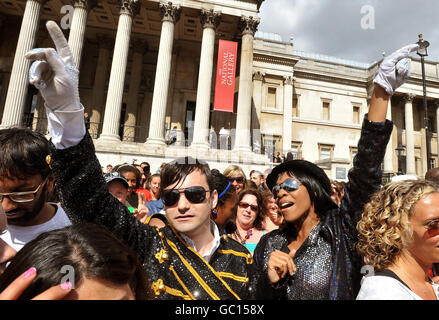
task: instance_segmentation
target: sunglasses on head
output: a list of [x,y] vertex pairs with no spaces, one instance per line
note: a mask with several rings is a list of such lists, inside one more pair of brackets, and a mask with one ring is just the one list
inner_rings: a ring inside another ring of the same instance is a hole
[[169,189],[163,190],[162,197],[161,197],[165,206],[173,206],[179,201],[180,197],[180,193],[184,193],[186,199],[192,203],[198,204],[203,202],[206,198],[206,192],[210,192],[212,190],[206,190],[200,186],[193,186],[195,187],[190,187],[182,189]]
[[258,207],[259,206],[255,206],[248,203],[243,202],[239,202],[239,207],[243,209],[248,209],[246,208],[250,207],[252,211],[256,211],[257,213]]
[[288,192],[291,192],[299,189],[300,182],[298,180],[294,179],[287,179],[287,180],[280,184],[279,185],[275,185],[272,189],[273,197],[276,198],[280,190],[282,189]]
[[244,178],[242,177],[230,177],[228,178],[229,182],[233,183],[231,182],[235,181],[239,183],[243,183],[244,182]]

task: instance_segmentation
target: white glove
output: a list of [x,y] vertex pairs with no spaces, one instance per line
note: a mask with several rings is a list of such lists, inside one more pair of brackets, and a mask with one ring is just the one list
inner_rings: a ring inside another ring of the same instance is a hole
[[58,110],[72,110],[71,106],[78,108],[80,105],[78,89],[78,70],[75,65],[71,51],[65,38],[61,30],[56,23],[52,21],[48,21],[46,25],[48,31],[57,49],[56,51],[52,48],[41,48],[33,49],[26,53],[25,57],[30,60],[37,60],[32,63],[29,72],[29,82],[34,85],[40,92],[45,101],[45,106],[53,111]]
[[25,57],[30,60],[37,60],[32,63],[29,72],[29,82],[34,85],[40,92],[45,102],[46,112],[48,120],[48,127],[52,140],[57,149],[63,149],[76,145],[81,141],[85,134],[85,128],[83,111],[83,107],[80,102],[78,90],[78,76],[79,72],[75,65],[71,51],[65,38],[61,30],[56,23],[52,21],[48,21],[46,25],[48,31],[56,47],[56,52],[53,48],[37,49],[33,49],[26,53]]
[[385,90],[387,94],[391,96],[397,88],[404,84],[406,80],[410,75],[410,65],[408,57],[410,53],[415,51],[419,48],[419,44],[411,44],[400,49],[393,53],[389,56],[384,59],[380,66],[379,72],[374,79],[374,83],[378,84]]

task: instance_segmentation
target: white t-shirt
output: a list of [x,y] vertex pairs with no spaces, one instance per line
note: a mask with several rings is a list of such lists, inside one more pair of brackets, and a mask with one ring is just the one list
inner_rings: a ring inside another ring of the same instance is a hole
[[[423,299],[398,280],[391,277],[385,276],[368,276],[363,278],[360,291],[356,298],[358,300],[423,300]],[[432,283],[433,288],[439,300],[439,285]]]
[[8,225],[8,229],[5,233],[1,235],[1,239],[18,252],[24,245],[34,239],[39,235],[44,232],[63,228],[71,225],[71,222],[67,216],[65,212],[58,204],[54,203],[49,203],[56,207],[56,212],[52,219],[42,224],[31,226],[24,226]]

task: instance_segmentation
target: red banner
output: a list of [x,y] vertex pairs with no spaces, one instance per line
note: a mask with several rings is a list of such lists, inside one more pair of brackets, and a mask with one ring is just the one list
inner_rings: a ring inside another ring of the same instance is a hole
[[234,99],[235,79],[236,72],[237,52],[238,43],[230,41],[220,40],[219,41],[218,57],[216,79],[215,93],[214,106],[214,110],[217,111],[233,112]]

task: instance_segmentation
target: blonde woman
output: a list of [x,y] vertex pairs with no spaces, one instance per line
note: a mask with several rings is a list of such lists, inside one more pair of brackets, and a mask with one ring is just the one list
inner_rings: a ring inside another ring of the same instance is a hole
[[230,183],[234,186],[237,194],[238,194],[244,189],[247,182],[246,176],[243,170],[239,166],[235,165],[229,165],[231,166],[227,167],[223,173],[228,179]]
[[439,300],[439,285],[434,283],[428,274],[434,263],[439,263],[439,186],[431,182],[414,180],[389,183],[375,194],[365,208],[357,227],[359,234],[357,249],[367,263],[373,267],[374,275],[364,277],[360,291],[357,297],[358,300],[372,299],[377,300]]

